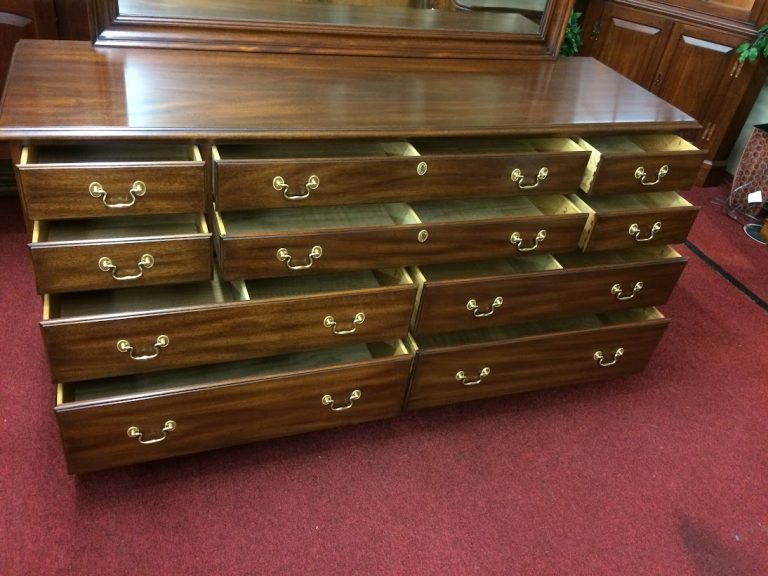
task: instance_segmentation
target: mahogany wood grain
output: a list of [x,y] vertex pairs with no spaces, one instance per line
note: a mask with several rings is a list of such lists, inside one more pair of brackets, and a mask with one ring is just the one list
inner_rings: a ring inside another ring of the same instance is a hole
[[[627,210],[620,213],[597,213],[594,225],[590,232],[584,251],[625,249],[643,246],[672,244],[684,242],[698,212],[698,208],[693,206],[678,206],[659,210]],[[646,241],[637,241],[634,235],[629,233],[629,228],[634,224],[639,225],[639,238],[647,238],[650,234],[653,225],[657,222],[661,223],[661,229],[655,233],[651,239]]]
[[[653,306],[665,303],[685,266],[687,259],[681,257],[664,261],[589,266],[584,268],[556,269],[532,273],[519,273],[502,276],[454,280],[430,281],[425,282],[412,334],[419,335],[504,325],[544,318],[563,317],[591,312],[602,312],[637,307]],[[475,299],[479,306],[478,313],[488,313],[491,303],[498,297],[503,297],[503,304],[487,316],[478,317],[466,307],[469,299]],[[610,291],[616,283],[621,285],[626,300],[620,300]],[[643,288],[632,296],[632,288],[638,281],[643,283]]]
[[[212,247],[209,233],[201,233],[184,237],[120,240],[114,241],[106,240],[67,242],[42,242],[29,244],[35,274],[37,290],[39,294],[88,290],[119,288],[133,286],[205,281],[212,277]],[[137,264],[145,253],[153,257],[153,266],[144,269],[140,278],[128,280],[116,280],[111,270],[100,270],[99,262],[102,257],[108,257],[117,268],[114,275],[120,277],[138,275],[141,271]]]
[[140,138],[222,140],[324,138],[375,138],[464,137],[502,135],[618,133],[696,129],[697,122],[591,58],[565,58],[550,62],[517,61],[503,62],[253,54],[140,49],[112,50],[96,48],[80,42],[22,42],[18,45],[0,116],[0,139]]
[[[669,323],[665,318],[620,325],[535,336],[484,344],[477,344],[421,350],[417,352],[406,409],[415,409],[530,390],[622,376],[643,370]],[[624,347],[624,353],[613,366],[600,366],[593,356],[597,350],[603,351],[607,363],[612,360],[614,352],[619,347]],[[455,377],[462,370],[469,379],[474,379],[485,366],[491,371],[479,384],[466,386]]]
[[[402,285],[253,301],[245,301],[148,312],[43,320],[41,325],[53,377],[56,381],[65,382],[261,357],[305,349],[321,348],[406,337],[415,301],[415,285]],[[153,354],[153,345],[160,335],[166,335],[170,341],[152,360],[135,360],[115,346],[119,340],[126,339],[136,348],[135,355]],[[325,317],[331,315],[338,323],[338,331],[353,328],[352,320],[360,312],[365,313],[365,320],[351,334],[337,335],[324,325]]]
[[[221,236],[219,256],[224,279],[277,277],[284,276],[454,261],[469,261],[479,258],[507,257],[528,253],[521,252],[509,240],[513,232],[519,232],[523,238],[523,248],[530,247],[539,230],[547,230],[546,239],[539,244],[538,251],[557,252],[576,250],[587,217],[586,213],[549,215],[450,223],[445,222],[345,229],[304,231],[290,230],[280,234],[225,234]],[[322,256],[314,261],[310,269],[292,271],[276,255],[279,248],[285,248],[302,264],[308,263],[306,256],[314,246],[322,247]],[[428,238],[424,243],[417,240],[422,229],[428,231]]]
[[[212,382],[196,388],[158,392],[130,397],[114,397],[99,401],[65,403],[55,408],[69,472],[75,474],[111,467],[159,459],[242,443],[392,417],[400,412],[405,395],[412,356],[402,355],[341,366],[266,377],[254,377],[237,381]],[[146,446],[127,436],[127,429],[135,425],[151,439],[161,437],[163,423],[170,419],[176,421],[176,429],[160,442]],[[320,401],[328,393],[341,405],[354,389],[361,390],[361,396],[349,410],[334,411]]]
[[[349,158],[327,159],[221,160],[216,163],[216,204],[219,211],[358,203],[403,202],[429,199],[465,197],[470,190],[473,196],[484,197],[530,194],[547,194],[577,190],[588,156],[587,152],[537,153],[500,155],[481,154],[387,157],[371,159]],[[305,193],[304,185],[313,174],[319,177],[320,186],[305,199],[289,200],[273,188],[273,179],[278,175],[291,185],[290,195]],[[547,177],[534,189],[523,189],[509,176],[518,167],[525,176],[522,185],[535,185],[537,172],[543,167],[550,169]],[[427,172],[421,177],[417,172],[417,166],[423,162],[427,164]]]

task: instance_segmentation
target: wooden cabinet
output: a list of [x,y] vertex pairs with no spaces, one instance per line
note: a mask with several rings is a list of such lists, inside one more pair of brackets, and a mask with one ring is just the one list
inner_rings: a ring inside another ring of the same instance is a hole
[[[584,23],[584,54],[593,56],[697,119],[703,128],[691,138],[697,147],[708,151],[696,182],[711,184],[718,183],[722,177],[731,148],[768,71],[768,67],[764,62],[740,64],[737,59],[736,47],[754,37],[756,24],[714,16],[666,4],[633,0],[590,0]],[[740,14],[768,20],[768,15],[762,15],[762,2],[756,2],[752,10]]]
[[448,62],[401,59],[96,48],[77,42],[22,42],[17,50],[0,119],[0,136],[11,141],[25,212],[35,220],[30,248],[44,307],[41,329],[58,395],[55,408],[69,469],[72,474],[392,416],[404,410],[625,375],[644,369],[670,321],[654,308],[667,300],[686,262],[668,243],[683,241],[697,211],[669,188],[689,187],[702,153],[674,133],[698,128],[695,120],[590,58],[543,62]]

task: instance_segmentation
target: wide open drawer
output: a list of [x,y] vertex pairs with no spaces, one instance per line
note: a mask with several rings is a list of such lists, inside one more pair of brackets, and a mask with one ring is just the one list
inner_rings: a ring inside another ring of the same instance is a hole
[[656,192],[612,196],[608,197],[586,197],[572,194],[571,199],[582,210],[590,214],[581,243],[584,250],[612,250],[629,248],[647,245],[660,245],[684,242],[696,217],[699,209],[674,192]]
[[514,256],[531,252],[561,252],[576,250],[587,217],[563,195],[469,200],[450,200],[404,204],[340,206],[225,213],[216,213],[216,245],[225,279],[287,276],[297,274],[407,265],[422,263],[471,260],[479,258]]
[[90,290],[121,287],[202,281],[211,278],[212,249],[209,232],[203,215],[184,215],[171,215],[58,221],[36,221],[30,248],[39,294],[71,291]]
[[643,370],[669,322],[655,308],[614,312],[592,316],[503,327],[467,332],[417,337],[408,341],[416,356],[406,408],[420,408],[529,390],[621,376]]
[[404,399],[412,357],[400,341],[389,344],[358,345],[336,349],[299,353],[259,360],[95,381],[60,384],[56,412],[69,472],[79,473],[206,450],[253,441],[391,417],[399,413]]
[[302,278],[241,282],[234,285],[215,281],[205,283],[64,294],[46,296],[45,317],[41,325],[54,380],[65,382],[268,356],[298,350],[338,346],[346,343],[369,342],[405,337],[413,310],[416,288],[404,270],[366,271],[317,277],[310,282]]
[[247,144],[218,145],[214,149],[216,203],[220,211],[285,207],[291,205],[317,206],[362,203],[381,203],[467,196],[469,190],[474,197],[540,193],[568,193],[577,190],[590,153],[567,138],[528,138],[496,140],[441,140],[405,142],[329,141],[325,142],[269,141]]
[[420,266],[409,271],[419,287],[418,303],[412,325],[412,332],[417,335],[483,328],[539,319],[663,304],[667,300],[688,260],[670,248],[665,246],[622,251],[529,256],[513,259]]
[[90,145],[80,145],[25,147],[18,167],[28,219],[37,220],[65,219],[146,214],[197,213],[205,211],[206,188],[205,183],[205,166],[197,147],[192,145],[147,143],[97,143]]
[[579,141],[580,147],[592,153],[581,184],[581,189],[590,194],[605,194],[687,189],[692,185],[706,154],[679,136],[666,134],[590,137]]

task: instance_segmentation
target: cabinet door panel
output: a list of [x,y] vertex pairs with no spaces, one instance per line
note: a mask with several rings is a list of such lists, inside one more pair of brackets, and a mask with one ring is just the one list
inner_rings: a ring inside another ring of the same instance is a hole
[[662,54],[669,35],[670,21],[664,17],[610,4],[606,8],[600,23],[600,30],[592,55],[615,70],[648,89],[654,81],[656,72],[656,65]]

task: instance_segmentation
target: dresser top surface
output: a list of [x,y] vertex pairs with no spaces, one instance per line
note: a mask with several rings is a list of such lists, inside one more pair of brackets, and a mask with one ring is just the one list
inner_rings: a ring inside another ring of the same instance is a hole
[[591,58],[563,58],[553,61],[491,62],[283,54],[261,54],[160,49],[97,48],[83,42],[47,41],[21,41],[17,46],[7,82],[0,119],[0,139],[139,138],[203,138],[226,139],[283,138],[486,136],[490,135],[685,130],[699,127],[695,120]]

